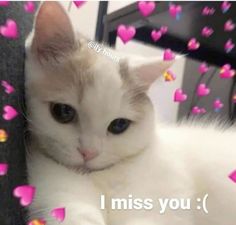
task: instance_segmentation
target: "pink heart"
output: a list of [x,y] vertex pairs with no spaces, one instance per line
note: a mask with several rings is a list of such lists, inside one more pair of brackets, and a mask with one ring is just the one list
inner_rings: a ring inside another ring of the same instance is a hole
[[126,26],[121,24],[120,26],[119,24],[117,31],[117,35],[120,37],[124,44],[125,44],[132,39],[135,35],[136,31],[135,27],[131,26],[127,26],[126,28]]
[[0,176],[3,176],[7,174],[8,168],[8,164],[4,163],[0,163]]
[[155,3],[150,1],[151,2],[141,1],[139,2],[138,3],[138,7],[141,14],[146,17],[147,16],[149,16],[154,10],[156,6]]
[[211,8],[207,6],[205,6],[202,11],[202,15],[206,16],[211,15],[213,15],[215,11],[215,9],[213,7]]
[[151,32],[151,36],[154,42],[155,41],[156,42],[157,41],[162,37],[162,33],[163,32],[154,30]]
[[222,66],[220,72],[220,78],[226,79],[228,78],[232,78],[235,74],[235,70],[233,69],[231,69],[231,65],[230,64],[226,64]]
[[180,14],[182,11],[182,7],[180,5],[176,5],[171,3],[169,6],[169,14],[176,19],[179,19],[180,15]]
[[29,13],[34,13],[35,10],[35,6],[33,2],[29,1],[28,2],[24,4],[24,10]]
[[168,29],[168,27],[166,26],[161,26],[160,31],[163,35],[164,34],[167,33]]
[[227,20],[224,25],[224,30],[227,31],[231,31],[235,28],[235,24],[231,21],[233,20]]
[[55,218],[57,221],[62,222],[64,221],[65,217],[65,208],[56,208],[51,211],[51,216]]
[[200,112],[201,114],[205,114],[206,113],[206,109],[204,108],[200,108]]
[[201,111],[199,107],[198,106],[194,106],[192,109],[191,113],[194,115],[197,115],[201,113]]
[[15,21],[11,19],[7,19],[6,24],[5,26],[0,26],[0,34],[7,38],[11,38],[14,39],[18,37],[18,34],[17,25]]
[[235,45],[230,38],[225,44],[225,46],[224,47],[226,52],[229,53],[235,46]]
[[231,5],[232,4],[227,1],[224,1],[221,5],[221,9],[223,13],[225,13],[230,9]]
[[13,107],[9,105],[5,105],[3,109],[4,113],[3,114],[3,118],[8,121],[14,119],[18,114],[18,113]]
[[223,109],[224,104],[222,103],[220,99],[216,99],[213,104],[213,107],[215,111],[217,111],[221,109],[222,107]]
[[208,72],[209,68],[207,64],[205,63],[201,63],[199,67],[199,73],[202,75]]
[[174,94],[174,102],[183,102],[187,100],[187,94],[184,93],[182,89],[177,89]]
[[73,1],[73,2],[77,8],[79,8],[87,1],[80,0],[76,0],[78,1]]
[[199,85],[197,89],[197,95],[200,96],[205,96],[209,94],[210,93],[210,89],[206,87],[206,84],[202,84],[204,83],[200,84]]
[[194,38],[191,38],[188,43],[188,49],[191,50],[196,50],[200,47],[200,43]]
[[213,32],[214,32],[212,28],[205,26],[202,30],[201,34],[203,37],[207,37],[211,36]]
[[163,56],[163,60],[166,61],[173,60],[175,58],[175,54],[173,53],[171,49],[165,49]]
[[2,82],[1,80],[1,85],[5,88],[5,92],[8,94],[10,94],[14,92],[15,90],[13,86],[8,83],[8,82],[3,80]]
[[9,5],[9,1],[0,1],[0,6],[8,6]]
[[229,176],[230,179],[235,183],[236,183],[236,170],[232,172]]
[[35,187],[34,187],[30,185],[21,185],[23,186],[19,186],[14,189],[13,194],[15,197],[20,198],[20,204],[23,206],[28,206],[32,203],[35,193],[35,189],[36,191]]

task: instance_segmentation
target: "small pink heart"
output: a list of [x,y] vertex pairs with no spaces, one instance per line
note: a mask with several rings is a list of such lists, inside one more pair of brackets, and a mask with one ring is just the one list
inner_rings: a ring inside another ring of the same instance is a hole
[[78,1],[73,1],[73,2],[77,8],[79,8],[87,1],[80,0],[76,0]]
[[14,92],[15,90],[13,86],[8,83],[9,82],[2,80],[4,81],[1,81],[2,88],[3,86],[5,88],[5,92],[8,94],[10,94]]
[[208,65],[204,62],[205,63],[201,63],[199,67],[199,72],[202,76],[203,75],[209,71],[209,69]]
[[32,1],[28,1],[28,2],[24,4],[24,10],[28,13],[34,13],[35,9],[35,6],[33,2]]
[[230,9],[231,5],[232,4],[227,1],[224,1],[221,5],[221,9],[223,13],[225,13]]
[[64,221],[65,217],[65,208],[56,208],[51,211],[51,216],[55,218],[57,221],[62,222]]
[[171,49],[165,49],[163,56],[163,60],[165,61],[169,61],[174,59],[175,58],[175,54],[173,53]]
[[224,48],[225,48],[226,53],[229,53],[235,46],[235,45],[230,38],[225,44]]
[[205,114],[206,113],[206,109],[204,108],[200,108],[200,114]]
[[163,34],[167,33],[168,29],[168,27],[166,26],[161,26],[160,30],[162,34]]
[[19,186],[14,189],[13,194],[16,197],[20,199],[20,204],[23,206],[29,206],[32,202],[35,194],[35,190],[36,190],[34,186],[28,185],[21,185],[23,186]]
[[191,113],[194,115],[197,115],[201,113],[201,111],[199,107],[198,106],[194,106],[192,109]]
[[9,1],[0,1],[0,6],[8,6],[9,5]]
[[191,50],[196,50],[200,47],[200,43],[194,38],[191,38],[188,43],[188,49]]
[[236,183],[236,170],[232,172],[229,176],[230,179],[235,183]]
[[209,94],[210,93],[210,89],[206,87],[206,84],[202,84],[204,83],[200,84],[199,83],[197,90],[197,95],[200,96],[205,96]]
[[214,31],[213,30],[212,28],[205,26],[202,30],[201,35],[204,37],[208,37],[212,35]]
[[169,12],[170,16],[171,16],[176,19],[179,20],[181,12],[182,12],[182,7],[180,5],[176,5],[172,3],[169,5]]
[[224,104],[222,103],[220,99],[216,99],[213,103],[213,107],[215,111],[219,111],[222,107],[223,109]]
[[8,121],[14,119],[18,114],[18,113],[13,107],[9,105],[5,105],[3,109],[4,113],[3,114],[3,118]]
[[141,14],[146,17],[147,16],[148,16],[154,11],[155,7],[156,7],[155,2],[149,1],[151,2],[141,1],[139,2],[138,3],[138,7]]
[[0,163],[0,176],[3,176],[7,174],[8,168],[8,164],[4,163]]
[[226,21],[224,25],[224,30],[229,32],[230,31],[234,30],[235,26],[235,25],[232,21],[231,19],[230,19]]
[[156,42],[157,41],[162,37],[162,33],[163,32],[154,30],[151,32],[151,36],[154,42],[155,41]]
[[5,37],[7,38],[11,38],[14,39],[18,37],[18,34],[17,25],[15,21],[11,19],[7,19],[6,24],[7,25],[1,26],[0,27],[0,34]]
[[129,41],[135,36],[136,32],[136,31],[135,27],[131,26],[126,26],[122,24],[120,25],[119,25],[117,30],[117,34],[123,42],[125,44]]
[[174,102],[183,102],[187,100],[187,94],[184,93],[182,89],[177,89],[174,94]]
[[202,15],[207,16],[213,15],[215,11],[215,10],[212,6],[211,8],[207,6],[205,6],[202,11]]
[[233,69],[231,69],[231,65],[230,64],[226,64],[222,66],[220,72],[220,78],[226,79],[228,78],[232,78],[235,74],[235,70]]

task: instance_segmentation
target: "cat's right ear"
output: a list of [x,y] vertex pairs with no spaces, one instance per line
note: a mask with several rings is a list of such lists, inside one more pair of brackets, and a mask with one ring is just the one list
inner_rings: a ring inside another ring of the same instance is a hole
[[40,59],[48,60],[52,58],[52,59],[56,59],[66,54],[70,51],[74,49],[75,45],[75,37],[72,26],[70,20],[68,16],[63,8],[60,3],[53,1],[44,1],[41,5],[37,14],[35,20],[34,34],[31,47],[32,52]]

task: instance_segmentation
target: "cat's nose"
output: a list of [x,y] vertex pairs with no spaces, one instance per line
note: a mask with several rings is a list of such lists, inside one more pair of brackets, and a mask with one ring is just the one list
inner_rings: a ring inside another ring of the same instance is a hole
[[94,150],[90,149],[79,149],[79,151],[86,162],[87,161],[92,160],[94,158],[99,154]]

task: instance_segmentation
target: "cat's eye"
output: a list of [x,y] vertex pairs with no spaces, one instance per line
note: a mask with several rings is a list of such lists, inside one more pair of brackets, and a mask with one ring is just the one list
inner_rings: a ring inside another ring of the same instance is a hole
[[108,131],[113,134],[117,135],[122,133],[127,130],[131,123],[131,120],[123,118],[119,118],[114,120],[113,120],[108,127]]
[[57,103],[51,103],[50,106],[50,110],[51,114],[56,121],[60,123],[68,123],[72,122],[75,118],[76,116],[76,112],[74,108],[69,105],[65,104]]

